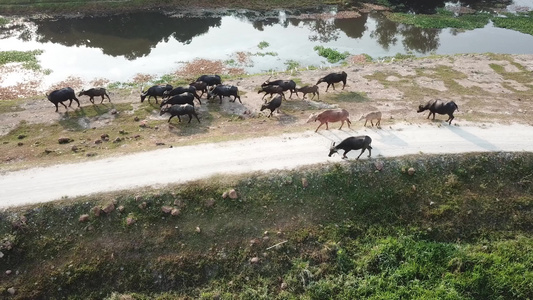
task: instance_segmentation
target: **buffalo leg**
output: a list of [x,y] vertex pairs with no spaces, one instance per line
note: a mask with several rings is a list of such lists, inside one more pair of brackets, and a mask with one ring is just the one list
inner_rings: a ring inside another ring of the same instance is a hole
[[356,159],[357,161],[361,155],[362,155],[365,150],[365,149],[364,147],[359,155]]
[[339,129],[339,130],[342,129],[343,126],[345,121],[343,120],[341,121],[341,125]]
[[194,113],[194,115],[198,121],[200,123],[201,123],[196,113]]
[[319,131],[317,130],[325,123],[320,123],[320,124],[315,131],[315,132]]
[[327,92],[331,84],[329,82],[326,89],[326,93]]
[[347,159],[347,155],[346,154],[350,151],[352,150],[350,148],[349,150],[345,150],[345,151],[342,158],[345,159]]
[[188,124],[189,123],[190,123],[192,119],[192,114],[188,114],[189,118]]
[[170,123],[171,119],[175,116],[173,115],[171,115],[167,122]]
[[344,90],[346,83],[346,81],[343,81],[343,86],[342,90]]

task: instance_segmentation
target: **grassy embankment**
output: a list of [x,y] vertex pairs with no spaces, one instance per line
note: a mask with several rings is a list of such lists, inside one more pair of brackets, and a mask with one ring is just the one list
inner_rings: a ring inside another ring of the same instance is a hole
[[[188,297],[206,299],[525,299],[533,295],[533,183],[533,155],[529,153],[493,153],[482,154],[423,156],[355,161],[267,174],[252,174],[235,177],[224,176],[158,190],[143,190],[97,195],[30,207],[8,209],[0,213],[0,293],[12,299],[184,299]],[[223,198],[221,194],[232,187],[237,191],[238,199]],[[177,210],[175,216],[162,211],[164,206]],[[79,217],[88,213],[88,221],[80,222]]]
[[27,14],[38,13],[61,14],[96,13],[108,14],[149,9],[166,8],[170,9],[183,8],[241,8],[265,10],[282,7],[287,8],[297,8],[314,7],[327,4],[332,5],[342,5],[344,2],[337,0],[294,0],[284,1],[274,0],[260,1],[256,0],[246,1],[224,0],[220,1],[198,0],[134,0],[116,1],[100,0],[5,0],[0,5],[1,11],[5,14]]

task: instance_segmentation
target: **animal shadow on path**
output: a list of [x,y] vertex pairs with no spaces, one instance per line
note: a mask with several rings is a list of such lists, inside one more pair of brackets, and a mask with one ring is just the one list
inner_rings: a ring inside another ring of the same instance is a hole
[[462,128],[455,126],[443,126],[455,134],[468,141],[480,147],[481,148],[491,151],[499,151],[502,149],[500,149],[496,146],[488,141],[473,134],[462,129]]

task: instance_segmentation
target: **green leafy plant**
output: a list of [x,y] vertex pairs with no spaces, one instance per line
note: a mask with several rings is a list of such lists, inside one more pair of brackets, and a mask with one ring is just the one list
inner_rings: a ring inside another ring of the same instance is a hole
[[263,49],[269,47],[270,45],[269,43],[265,41],[261,41],[258,45],[259,50],[260,49]]
[[333,63],[334,63],[338,62],[347,58],[350,54],[349,52],[344,52],[342,53],[333,49],[329,48],[326,48],[322,46],[315,46],[313,49],[318,52],[319,55],[323,57],[327,58],[328,62]]

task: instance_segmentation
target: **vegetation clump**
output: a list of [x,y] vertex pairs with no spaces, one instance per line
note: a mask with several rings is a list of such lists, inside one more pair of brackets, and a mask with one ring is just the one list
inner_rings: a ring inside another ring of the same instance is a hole
[[323,57],[327,58],[328,62],[332,63],[336,63],[347,58],[351,54],[348,52],[342,52],[342,53],[336,50],[330,48],[326,48],[322,46],[315,46],[313,49],[318,52],[319,55]]
[[0,51],[0,66],[10,63],[22,63],[22,65],[25,69],[34,70],[40,70],[41,68],[38,62],[37,56],[42,54],[44,50],[20,51],[15,50],[13,51]]

